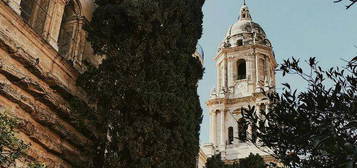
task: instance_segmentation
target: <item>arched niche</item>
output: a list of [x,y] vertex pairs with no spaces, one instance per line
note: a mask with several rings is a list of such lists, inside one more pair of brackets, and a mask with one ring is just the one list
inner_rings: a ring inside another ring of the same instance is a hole
[[265,79],[266,73],[265,75],[266,70],[265,70],[266,68],[264,56],[263,58],[259,58],[258,61],[258,82],[261,84],[263,84]]

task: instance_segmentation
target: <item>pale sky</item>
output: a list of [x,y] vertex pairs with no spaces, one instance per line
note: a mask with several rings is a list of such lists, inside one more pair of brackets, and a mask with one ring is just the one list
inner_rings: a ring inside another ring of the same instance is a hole
[[[262,26],[271,42],[276,56],[277,62],[281,63],[283,59],[289,58],[293,56],[302,60],[306,60],[310,57],[316,57],[322,67],[339,66],[346,64],[342,59],[350,59],[357,55],[357,4],[348,10],[345,9],[345,3],[333,3],[334,0],[247,0],[248,4],[253,20]],[[204,14],[203,33],[202,37],[199,42],[204,49],[205,53],[205,73],[203,79],[199,84],[198,92],[200,96],[204,117],[201,127],[201,134],[200,138],[201,144],[209,142],[209,119],[207,109],[205,103],[208,99],[210,90],[215,87],[216,75],[215,64],[212,58],[216,55],[218,44],[223,40],[224,36],[230,25],[236,22],[238,17],[241,4],[243,0],[206,0],[203,10]],[[281,74],[277,74],[278,91],[283,82],[290,82],[294,88],[302,89],[306,86],[296,77],[282,78]]]

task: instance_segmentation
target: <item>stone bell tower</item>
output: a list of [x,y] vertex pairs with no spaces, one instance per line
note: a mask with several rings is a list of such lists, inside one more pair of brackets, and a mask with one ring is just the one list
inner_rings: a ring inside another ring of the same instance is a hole
[[236,22],[228,30],[219,48],[215,58],[217,74],[216,87],[211,91],[210,98],[207,103],[210,116],[210,143],[203,146],[205,153],[209,156],[216,154],[221,153],[223,161],[232,162],[239,159],[247,157],[251,153],[259,153],[262,157],[268,154],[259,150],[256,146],[256,127],[253,125],[248,125],[243,121],[241,113],[241,107],[256,106],[257,110],[262,109],[266,110],[268,102],[264,99],[264,95],[261,93],[262,89],[275,88],[275,68],[277,66],[272,46],[261,26],[253,21],[245,1],[240,10],[240,16]]

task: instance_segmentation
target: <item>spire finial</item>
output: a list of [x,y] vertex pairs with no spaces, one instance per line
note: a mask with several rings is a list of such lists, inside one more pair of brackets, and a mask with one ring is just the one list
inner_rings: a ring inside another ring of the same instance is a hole
[[243,4],[240,11],[240,15],[239,20],[252,20],[251,16],[250,15],[248,7],[246,3],[246,0],[243,0]]

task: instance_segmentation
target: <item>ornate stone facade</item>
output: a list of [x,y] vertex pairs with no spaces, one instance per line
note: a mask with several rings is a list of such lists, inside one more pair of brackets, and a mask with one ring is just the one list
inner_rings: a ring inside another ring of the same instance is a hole
[[28,153],[28,159],[41,162],[52,168],[86,167],[93,154],[93,142],[97,136],[95,126],[88,124],[83,128],[79,128],[73,120],[75,116],[70,107],[69,100],[75,96],[86,102],[86,95],[75,83],[78,75],[85,70],[84,60],[98,66],[100,60],[94,60],[90,45],[86,40],[86,33],[83,27],[91,18],[94,5],[92,0],[0,0],[0,107],[5,109],[20,119],[21,125],[18,136],[27,143],[31,144]]
[[[224,39],[219,48],[217,56],[215,57],[217,73],[216,88],[211,91],[210,98],[207,103],[210,116],[210,143],[203,146],[203,149],[207,156],[211,156],[220,153],[224,161],[228,163],[236,161],[240,159],[248,157],[250,153],[257,153],[268,158],[267,154],[258,149],[259,143],[255,134],[256,130],[254,125],[248,125],[242,120],[241,107],[256,106],[257,110],[262,109],[267,110],[267,101],[262,93],[262,89],[275,88],[275,69],[277,65],[275,59],[271,44],[262,28],[258,24],[253,21],[248,8],[245,2],[240,11],[240,16],[237,22],[231,26],[226,34]],[[248,141],[250,138],[252,142]]]

